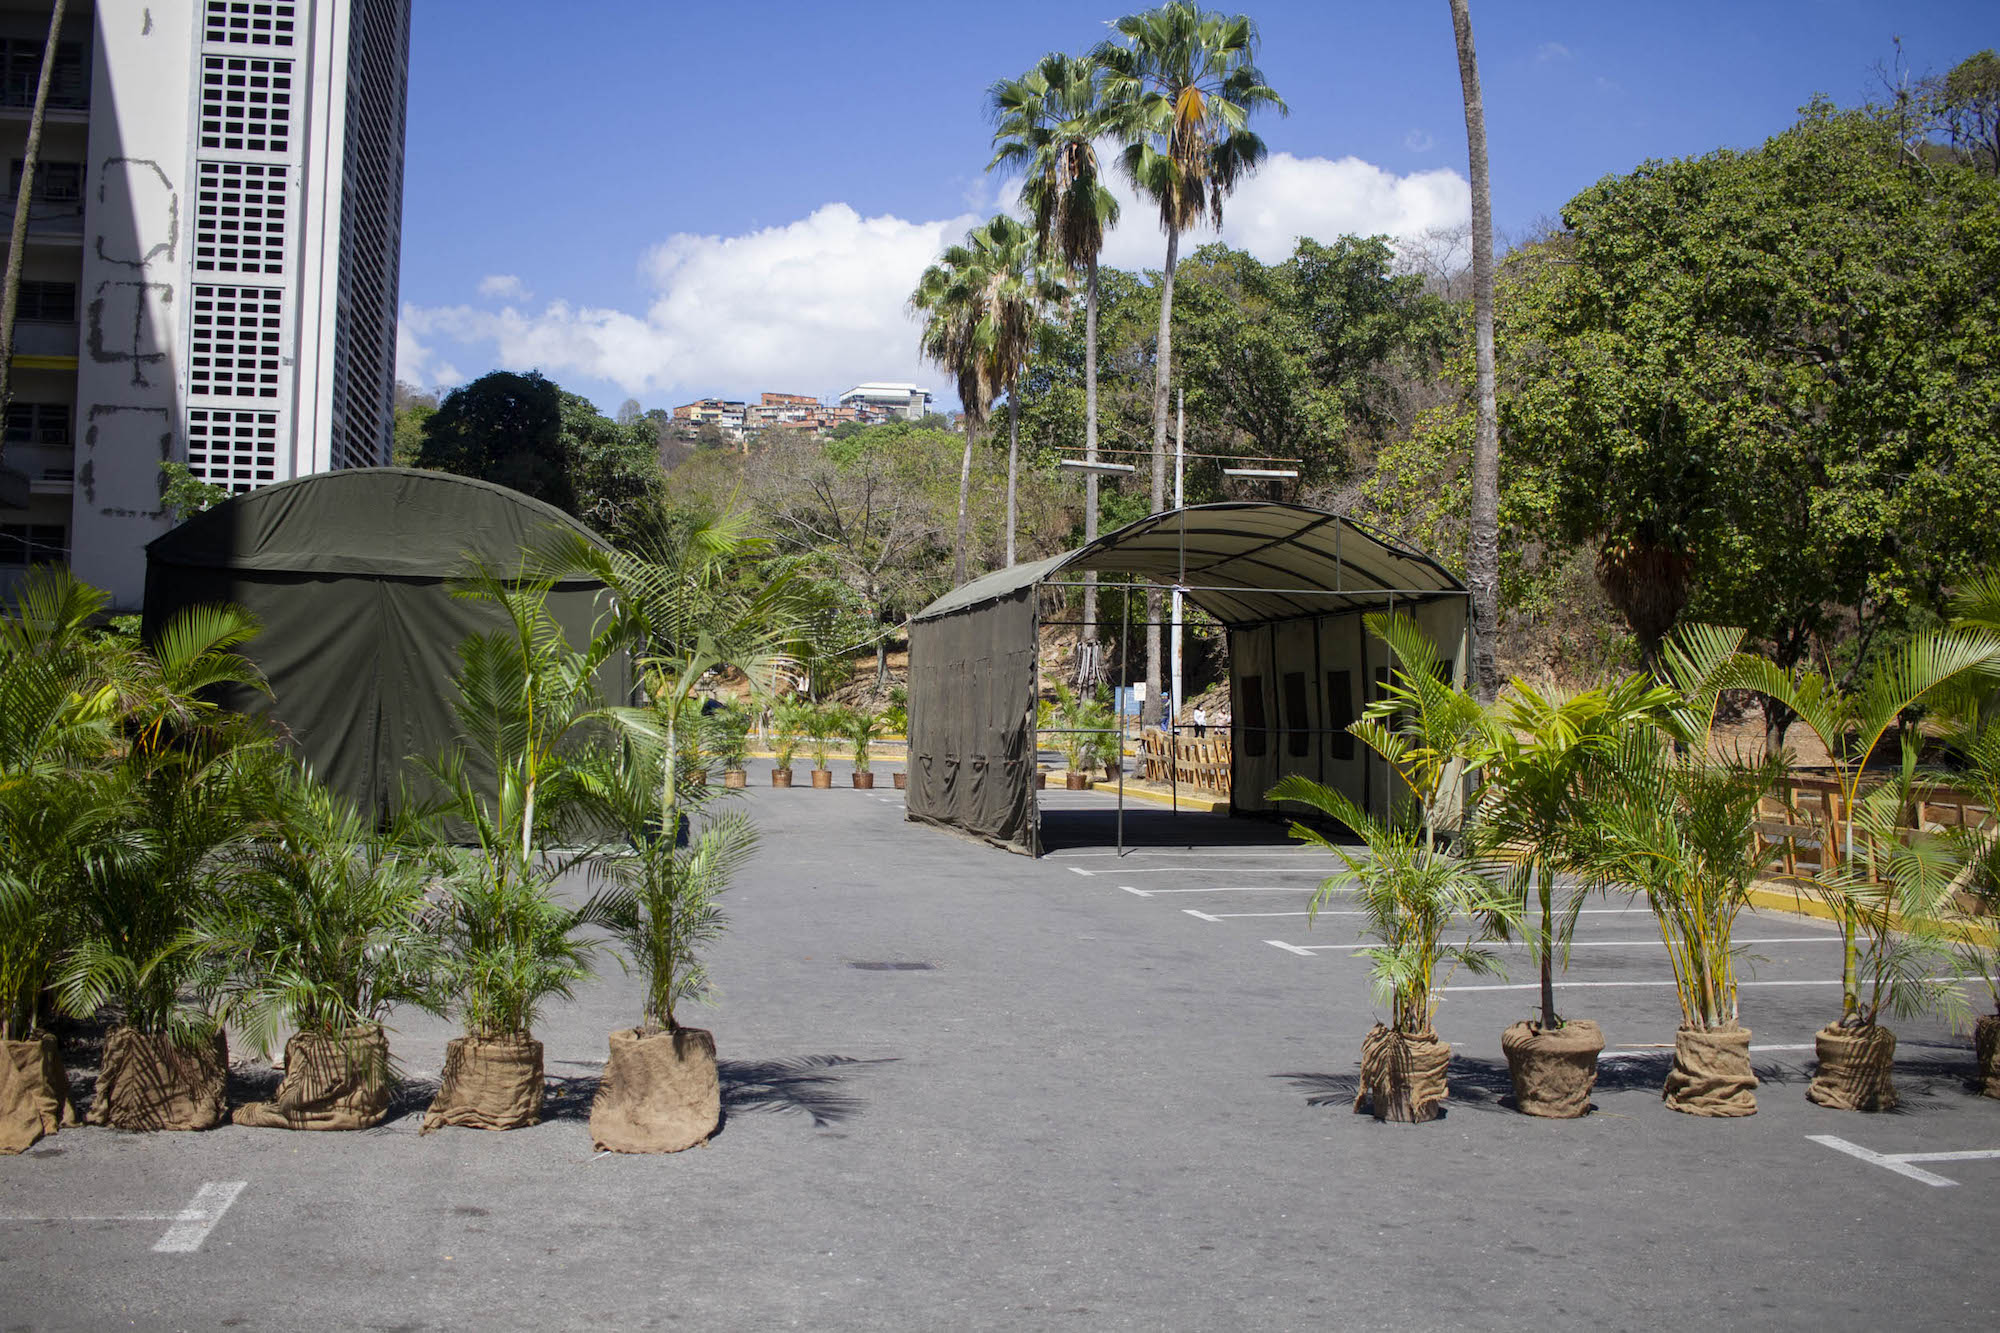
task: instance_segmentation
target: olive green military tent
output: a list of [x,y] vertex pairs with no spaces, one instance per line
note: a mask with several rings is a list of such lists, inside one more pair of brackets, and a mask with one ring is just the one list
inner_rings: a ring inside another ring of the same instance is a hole
[[[1435,561],[1331,512],[1278,503],[1220,503],[1154,514],[1071,552],[989,574],[950,591],[911,617],[908,816],[1034,856],[1041,850],[1039,811],[1034,785],[1040,632],[1045,589],[1072,589],[1086,570],[1180,589],[1227,630],[1231,702],[1231,810],[1237,814],[1282,814],[1264,795],[1281,776],[1299,773],[1345,792],[1365,809],[1386,811],[1391,775],[1346,729],[1389,678],[1386,648],[1366,633],[1362,617],[1372,611],[1407,612],[1438,643],[1455,679],[1464,680],[1471,653],[1469,598],[1463,585]],[[1099,636],[1119,629],[1116,621],[1099,626]]]
[[[143,627],[148,638],[178,609],[203,603],[236,603],[255,615],[263,629],[243,651],[266,675],[271,694],[240,688],[225,693],[225,706],[273,719],[320,778],[380,817],[393,809],[409,757],[442,754],[458,734],[451,704],[459,646],[469,635],[501,628],[502,616],[491,605],[451,596],[451,581],[479,565],[502,575],[518,569],[523,548],[561,530],[604,542],[563,511],[502,486],[448,474],[396,468],[342,470],[303,477],[237,496],[199,514],[149,544]],[[602,611],[602,585],[582,579],[557,584],[548,604],[574,645],[583,645]],[[630,663],[619,657],[601,679],[606,692],[621,699],[630,693]]]

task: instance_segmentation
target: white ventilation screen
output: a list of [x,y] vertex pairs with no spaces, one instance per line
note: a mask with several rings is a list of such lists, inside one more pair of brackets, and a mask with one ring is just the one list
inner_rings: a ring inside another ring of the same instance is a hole
[[277,398],[281,345],[281,289],[260,289],[196,284],[193,289],[192,332],[189,361],[189,391],[192,396]]
[[228,151],[287,153],[290,139],[290,110],[293,61],[242,57],[204,56],[201,102],[200,147]]
[[197,272],[282,275],[283,259],[287,202],[285,190],[286,166],[202,161],[199,165],[195,236],[195,268]]
[[198,478],[240,493],[275,480],[278,438],[278,413],[266,410],[235,410],[192,408],[188,414],[188,460],[190,469]]
[[296,4],[286,0],[206,0],[204,41],[221,44],[290,47],[293,43]]

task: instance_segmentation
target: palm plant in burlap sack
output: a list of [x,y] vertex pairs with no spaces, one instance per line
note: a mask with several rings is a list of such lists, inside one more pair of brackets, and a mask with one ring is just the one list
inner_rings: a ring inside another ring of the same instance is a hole
[[445,961],[440,933],[426,924],[430,906],[425,895],[438,863],[415,847],[407,816],[384,829],[300,769],[278,784],[273,825],[239,854],[234,887],[228,898],[195,924],[199,945],[223,968],[222,1011],[235,1028],[267,1054],[283,1038],[284,1076],[272,1099],[236,1107],[233,1122],[254,1127],[312,1130],[365,1130],[385,1118],[391,1097],[391,1064],[384,1018],[395,1005],[437,1015],[443,1013]]
[[1779,852],[1775,845],[1763,849],[1756,828],[1759,803],[1782,773],[1775,758],[1759,762],[1714,753],[1713,724],[1725,671],[1744,637],[1741,630],[1688,626],[1663,648],[1662,667],[1679,698],[1668,707],[1665,727],[1632,729],[1613,753],[1585,815],[1597,835],[1588,869],[1601,883],[1643,891],[1667,950],[1681,1012],[1674,1057],[1663,1091],[1670,1108],[1699,1116],[1732,1117],[1755,1113],[1757,1083],[1749,1057],[1750,1030],[1741,1023],[1733,926],[1750,903],[1751,887]]
[[1587,876],[1597,832],[1590,819],[1589,796],[1608,759],[1632,730],[1659,724],[1675,696],[1644,677],[1635,676],[1617,685],[1573,693],[1543,692],[1516,678],[1489,715],[1481,758],[1485,780],[1468,831],[1486,871],[1499,881],[1500,891],[1532,916],[1525,937],[1540,974],[1540,1019],[1517,1022],[1503,1032],[1502,1049],[1508,1061],[1516,1106],[1526,1114],[1562,1118],[1586,1115],[1604,1036],[1595,1022],[1562,1016],[1556,1009],[1554,972],[1558,960],[1566,964],[1578,914],[1594,886]]
[[[1803,668],[1788,671],[1761,657],[1740,654],[1733,658],[1723,684],[1757,691],[1783,705],[1824,746],[1834,783],[1830,822],[1820,830],[1820,863],[1805,885],[1827,907],[1842,931],[1842,1013],[1815,1036],[1819,1067],[1807,1095],[1817,1104],[1836,1109],[1887,1110],[1898,1104],[1892,1078],[1895,1036],[1878,1021],[1883,1008],[1906,1013],[1931,1001],[1949,1004],[1946,993],[1924,979],[1917,958],[1930,950],[1933,874],[1950,849],[1927,834],[1907,838],[1900,830],[1904,801],[1916,794],[1915,749],[1905,716],[1992,666],[2000,641],[1980,631],[1921,633],[1879,654],[1851,688],[1822,671]],[[1905,752],[1899,775],[1884,784],[1870,768],[1894,730]],[[1900,936],[1894,930],[1899,915],[1918,933]]]
[[556,881],[585,855],[588,835],[577,765],[612,729],[596,678],[618,643],[607,631],[574,648],[546,604],[552,578],[504,578],[482,569],[454,590],[499,611],[501,628],[471,636],[461,646],[453,703],[461,740],[446,754],[417,761],[433,792],[425,807],[435,842],[448,868],[442,926],[446,985],[465,1032],[448,1044],[438,1093],[425,1116],[424,1132],[450,1126],[502,1130],[534,1124],[541,1118],[544,1050],[531,1029],[540,1010],[549,1000],[566,999],[589,973],[593,944],[577,935],[585,914],[557,896]]
[[1327,902],[1348,892],[1365,916],[1364,936],[1376,942],[1358,952],[1370,961],[1376,999],[1390,1013],[1363,1039],[1360,1086],[1354,1106],[1387,1121],[1426,1121],[1442,1115],[1451,1047],[1434,1030],[1439,987],[1456,967],[1483,974],[1498,970],[1497,956],[1474,939],[1447,938],[1466,919],[1504,919],[1514,910],[1511,901],[1495,895],[1454,843],[1463,810],[1462,792],[1475,770],[1483,713],[1472,696],[1444,682],[1444,663],[1436,646],[1407,616],[1366,616],[1367,629],[1388,644],[1397,662],[1391,680],[1350,730],[1382,758],[1399,780],[1388,818],[1376,819],[1346,794],[1298,775],[1286,776],[1270,790],[1266,799],[1297,802],[1351,829],[1365,844],[1362,855],[1305,823],[1293,822],[1291,836],[1333,853],[1348,873],[1321,881],[1308,906],[1309,924]]

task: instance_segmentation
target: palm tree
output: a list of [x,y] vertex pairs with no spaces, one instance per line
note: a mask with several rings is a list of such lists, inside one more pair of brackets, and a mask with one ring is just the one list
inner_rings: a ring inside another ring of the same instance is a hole
[[[1086,463],[1097,462],[1097,362],[1098,264],[1106,231],[1116,224],[1120,208],[1104,180],[1094,141],[1108,129],[1102,94],[1103,72],[1094,60],[1052,52],[1019,79],[997,82],[989,91],[995,122],[995,154],[987,170],[1003,165],[1022,170],[1021,202],[1029,209],[1043,254],[1085,274],[1085,321]],[[1096,570],[1085,571],[1082,664],[1094,670],[1097,614]],[[1099,477],[1093,469],[1085,477],[1085,540],[1090,543],[1098,537]]]
[[1490,184],[1484,117],[1473,34],[1466,0],[1449,0],[1455,35],[1468,135],[1472,214],[1472,258],[1475,321],[1476,431],[1472,467],[1472,504],[1468,566],[1475,639],[1475,676],[1480,699],[1489,703],[1498,692],[1499,674],[1493,648],[1497,633],[1498,575],[1498,447],[1494,337],[1494,289]]
[[[1263,140],[1246,127],[1250,114],[1262,108],[1287,109],[1253,61],[1260,35],[1250,18],[1203,11],[1185,0],[1175,0],[1157,9],[1119,19],[1114,25],[1124,44],[1108,40],[1092,54],[1106,71],[1103,95],[1111,128],[1124,142],[1120,163],[1135,186],[1157,204],[1168,242],[1162,278],[1154,403],[1152,512],[1165,509],[1173,290],[1180,235],[1207,217],[1219,229],[1225,197],[1267,154]],[[1150,587],[1147,598],[1147,694],[1142,723],[1157,722],[1160,708],[1161,595]]]
[[1064,299],[1064,289],[1042,263],[1032,232],[1011,217],[999,214],[968,233],[964,244],[952,247],[923,274],[909,305],[927,316],[921,344],[925,356],[955,376],[966,415],[966,446],[961,468],[959,518],[954,581],[965,582],[969,517],[969,479],[974,433],[988,406],[1001,390],[1008,391],[1014,424],[1009,456],[1007,563],[1013,563],[1018,439],[1017,387],[1020,371],[1032,350],[1045,307]]
[[975,436],[994,394],[989,363],[981,344],[987,274],[983,270],[984,256],[971,246],[969,242],[947,248],[937,261],[923,272],[908,304],[911,311],[926,317],[919,340],[922,355],[953,377],[962,408],[965,439],[959,483],[958,518],[954,552],[954,586],[966,582],[969,521],[969,479]]

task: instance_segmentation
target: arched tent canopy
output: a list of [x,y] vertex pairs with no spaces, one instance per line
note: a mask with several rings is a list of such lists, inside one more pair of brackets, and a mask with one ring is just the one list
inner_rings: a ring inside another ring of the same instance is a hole
[[[523,548],[558,532],[579,533],[602,547],[603,540],[561,510],[502,486],[449,474],[396,468],[342,470],[307,476],[243,494],[196,515],[149,544],[143,631],[149,639],[178,609],[205,603],[238,603],[257,617],[263,629],[243,652],[263,670],[272,691],[228,691],[225,706],[274,719],[321,779],[381,817],[393,809],[408,758],[441,754],[458,735],[451,704],[460,643],[504,624],[497,608],[451,596],[450,583],[478,564],[503,575],[518,569]],[[548,604],[574,645],[585,643],[600,613],[601,584],[581,579],[557,584]],[[630,692],[629,662],[613,660],[602,684],[620,699]]]
[[983,576],[945,594],[911,618],[909,815],[1032,855],[1040,852],[1039,815],[1033,786],[1041,588],[1075,584],[1087,570],[1175,586],[1227,629],[1232,707],[1232,811],[1270,812],[1262,794],[1283,774],[1301,773],[1344,791],[1369,809],[1385,808],[1388,776],[1345,729],[1387,677],[1387,653],[1363,629],[1362,616],[1370,611],[1407,611],[1438,641],[1459,680],[1471,660],[1469,605],[1465,587],[1431,557],[1401,548],[1340,515],[1296,505],[1225,502],[1153,515],[1071,552]]

